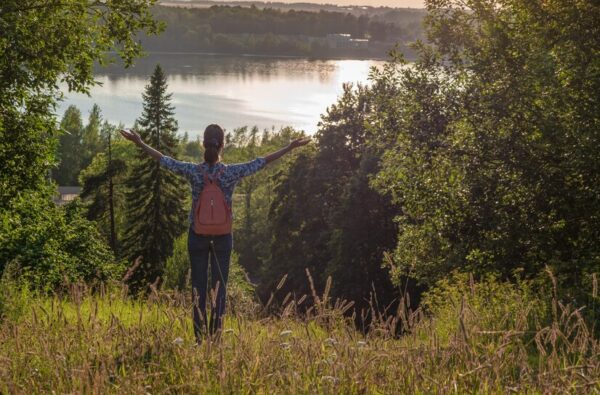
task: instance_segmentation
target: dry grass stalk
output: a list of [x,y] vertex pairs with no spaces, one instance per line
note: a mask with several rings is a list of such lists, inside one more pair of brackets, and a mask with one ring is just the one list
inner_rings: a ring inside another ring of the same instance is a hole
[[[298,314],[296,307],[306,302],[306,294],[297,300],[293,295],[287,294],[279,316],[256,321],[253,311],[238,309],[227,317],[220,341],[194,346],[190,317],[192,298],[186,293],[155,291],[157,295],[144,300],[130,299],[121,289],[112,287],[96,292],[84,286],[72,285],[66,297],[32,297],[23,315],[0,322],[0,393],[80,393],[170,393],[175,392],[234,393],[349,393],[550,393],[571,392],[590,393],[598,390],[600,371],[600,346],[587,325],[580,309],[554,301],[556,313],[552,322],[537,328],[531,318],[531,306],[518,305],[517,318],[500,317],[507,330],[491,330],[482,326],[477,308],[463,296],[453,319],[460,324],[445,338],[440,327],[420,310],[411,310],[409,298],[404,297],[394,314],[366,310],[361,313],[370,326],[363,331],[357,330],[345,315],[351,311],[353,303],[341,299],[329,304],[329,286],[320,297],[312,284],[313,310],[317,314]],[[467,294],[478,292],[475,282]],[[373,294],[372,307],[378,306]]]

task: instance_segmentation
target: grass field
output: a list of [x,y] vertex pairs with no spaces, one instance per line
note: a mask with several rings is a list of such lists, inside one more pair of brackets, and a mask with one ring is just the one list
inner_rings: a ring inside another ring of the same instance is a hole
[[[350,305],[342,303],[331,303],[326,296],[307,298],[316,301],[306,316],[295,312],[300,301],[290,300],[275,314],[266,315],[258,305],[235,309],[233,300],[220,340],[206,339],[199,347],[193,342],[189,302],[184,294],[156,292],[143,301],[131,299],[118,287],[91,292],[83,287],[73,287],[63,296],[35,296],[24,290],[5,285],[0,333],[0,393],[160,393],[340,394],[521,393],[599,393],[600,347],[578,311],[554,301],[549,312],[553,319],[545,326],[536,321],[541,308],[515,287],[505,290],[490,307],[489,296],[503,290],[472,284],[465,294],[449,288],[429,297],[429,314],[401,308],[395,316],[376,318],[368,332],[358,331],[352,322],[342,314]],[[404,328],[406,332],[398,337],[398,328]],[[440,298],[445,298],[445,305],[437,304]]]

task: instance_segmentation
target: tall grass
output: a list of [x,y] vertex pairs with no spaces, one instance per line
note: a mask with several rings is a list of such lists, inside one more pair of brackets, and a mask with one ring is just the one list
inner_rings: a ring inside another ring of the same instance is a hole
[[[12,285],[3,284],[4,308],[0,326],[0,393],[7,393],[270,393],[378,394],[481,393],[587,393],[599,391],[600,348],[578,309],[561,303],[555,294],[546,305],[519,286],[487,280],[477,283],[467,277],[461,277],[438,288],[425,298],[424,310],[410,311],[405,300],[394,315],[372,314],[369,331],[358,331],[348,314],[351,303],[330,300],[328,290],[298,299],[288,296],[283,304],[266,315],[263,308],[230,309],[220,339],[207,339],[200,345],[195,345],[191,323],[191,308],[188,294],[155,291],[145,300],[132,299],[118,286],[92,291],[83,286],[73,286],[62,296],[36,296]],[[313,305],[300,314],[297,309],[309,300]]]

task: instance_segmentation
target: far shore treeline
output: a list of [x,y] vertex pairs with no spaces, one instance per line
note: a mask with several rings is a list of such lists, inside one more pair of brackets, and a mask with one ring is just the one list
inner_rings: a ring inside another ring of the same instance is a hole
[[[600,270],[600,27],[600,9],[591,3],[471,0],[469,9],[460,8],[457,0],[429,1],[424,24],[428,39],[412,45],[417,59],[409,65],[398,51],[392,51],[383,70],[373,70],[369,87],[345,85],[342,95],[323,114],[311,147],[271,166],[262,174],[243,181],[235,192],[235,251],[239,281],[265,301],[273,294],[272,303],[313,294],[312,289],[327,289],[330,297],[351,300],[358,315],[364,306],[377,313],[396,312],[400,300],[416,308],[422,293],[451,288],[456,277],[464,280],[454,290],[462,293],[466,278],[528,287],[527,297],[546,303],[552,297],[581,308],[580,313],[597,331],[595,305],[598,301],[597,274]],[[160,32],[155,16],[167,21],[167,32],[149,41],[147,49],[171,48],[176,40],[182,49],[215,48],[219,40],[240,40],[240,52],[263,38],[278,39],[289,34],[323,36],[351,28],[352,37],[384,42],[410,40],[425,36],[378,18],[226,7],[199,9],[152,8],[149,1],[130,2],[129,8],[80,0],[42,9],[23,7],[18,0],[7,0],[0,9],[0,202],[0,270],[4,276],[40,292],[56,292],[77,281],[93,284],[125,279],[139,297],[154,287],[183,288],[188,286],[185,234],[188,186],[180,177],[164,178],[156,164],[142,162],[134,147],[123,142],[96,106],[88,115],[71,106],[59,123],[54,115],[61,93],[56,81],[65,81],[72,91],[86,92],[93,83],[94,62],[107,63],[114,50],[129,65],[142,53],[136,37]],[[178,130],[163,71],[157,67],[141,100],[145,107],[134,126],[156,148],[184,160],[201,161],[201,144]],[[249,160],[284,145],[304,132],[287,128],[264,131],[242,124],[238,129],[228,131],[224,156],[226,163]],[[81,198],[63,206],[53,204],[57,184],[82,186]],[[150,220],[169,229],[153,239],[156,226],[145,227]],[[548,306],[537,320],[552,320],[552,309]]]
[[225,53],[324,57],[385,58],[392,47],[397,44],[410,56],[415,56],[408,44],[424,37],[422,22],[426,14],[425,10],[413,9],[367,8],[358,13],[340,7],[337,11],[323,10],[312,11],[284,10],[266,7],[260,8],[253,6],[213,6],[205,8],[195,8],[164,6],[155,6],[152,11],[155,18],[165,23],[165,31],[159,36],[141,37],[145,50],[157,52],[212,52]]

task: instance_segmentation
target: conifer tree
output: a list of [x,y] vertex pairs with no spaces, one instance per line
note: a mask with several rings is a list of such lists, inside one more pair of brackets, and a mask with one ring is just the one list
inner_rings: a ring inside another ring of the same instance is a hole
[[57,168],[53,173],[54,180],[61,186],[66,186],[77,185],[77,178],[83,161],[82,148],[82,138],[84,127],[80,110],[71,104],[66,110],[61,121],[60,127],[63,132],[59,139],[59,144],[57,152],[57,157],[60,162]]
[[122,190],[124,185],[122,185],[127,172],[127,164],[124,158],[124,153],[120,153],[116,158],[114,154],[113,138],[118,128],[105,121],[100,131],[104,144],[104,151],[95,156],[90,165],[80,173],[80,182],[82,189],[80,196],[85,202],[87,207],[87,218],[97,223],[100,230],[106,237],[115,255],[119,256],[119,246],[116,225],[116,213],[118,209],[121,213],[124,199]]
[[82,169],[87,167],[91,162],[95,155],[103,150],[101,131],[102,125],[102,119],[100,107],[96,104],[94,104],[90,112],[87,126],[83,129],[82,138],[83,158],[82,165]]
[[[139,289],[150,283],[154,283],[161,274],[166,260],[172,253],[174,239],[184,231],[185,217],[184,199],[187,193],[183,180],[163,168],[154,160],[140,150],[127,182],[129,190],[126,195],[127,217],[127,224],[123,242],[125,256],[133,261],[141,255],[142,263],[131,278],[131,284]],[[174,108],[170,103],[172,95],[167,93],[166,77],[161,67],[157,65],[143,96],[144,103],[142,116],[136,121],[136,127],[145,142],[167,155],[173,156],[176,151],[178,142],[176,135],[177,123],[173,116]]]

